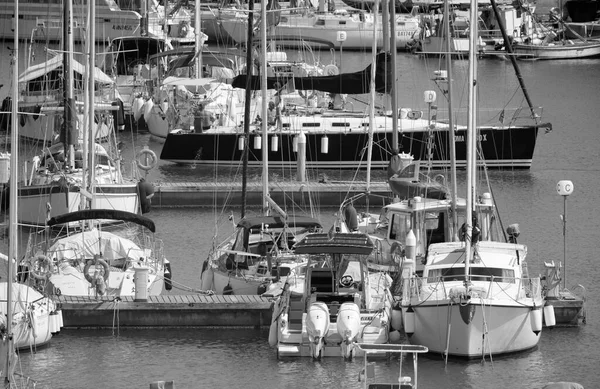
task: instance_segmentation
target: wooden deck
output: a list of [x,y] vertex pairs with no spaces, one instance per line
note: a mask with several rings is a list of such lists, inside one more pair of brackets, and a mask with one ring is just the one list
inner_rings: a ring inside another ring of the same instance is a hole
[[[164,183],[154,183],[156,193],[152,199],[152,206],[159,207],[212,207],[216,204],[222,204],[241,205],[242,182],[192,182]],[[290,200],[298,204],[304,204],[315,203],[321,206],[330,206],[337,207],[347,197],[366,192],[367,186],[364,182],[359,183],[346,181],[320,182],[282,182],[269,183],[269,192],[274,201],[278,203],[283,203]],[[246,200],[248,205],[260,205],[262,201],[262,189],[261,182],[253,181],[248,183],[246,191]],[[390,196],[391,192],[387,183],[383,182],[376,182],[369,185],[369,192],[373,195]],[[362,203],[359,198],[357,204]]]
[[115,326],[124,327],[256,327],[269,326],[271,318],[271,300],[257,295],[161,295],[159,296],[149,296],[146,302],[135,301],[133,297],[127,297],[117,298],[111,297],[89,298],[85,297],[59,296],[56,301],[62,306],[64,328],[111,328]]

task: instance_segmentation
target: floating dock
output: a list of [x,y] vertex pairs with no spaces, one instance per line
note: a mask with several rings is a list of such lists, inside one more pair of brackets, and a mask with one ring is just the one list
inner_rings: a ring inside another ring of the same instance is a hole
[[272,318],[271,299],[256,295],[160,295],[158,296],[149,296],[146,301],[136,301],[133,296],[117,298],[113,297],[102,297],[96,298],[90,297],[60,296],[56,299],[62,308],[63,322],[63,328],[100,328],[129,327],[134,328],[157,327],[247,327],[259,328],[269,326]]
[[[152,206],[159,207],[212,207],[216,204],[223,204],[240,205],[242,200],[242,182],[194,182],[160,183],[154,183],[155,193],[152,199]],[[308,182],[304,183],[288,181],[290,182],[270,182],[268,186],[270,196],[276,203],[281,204],[291,201],[297,204],[316,204],[323,206],[338,207],[347,198],[367,192],[367,182],[334,181],[328,182]],[[251,205],[261,205],[263,201],[262,185],[260,181],[253,181],[247,183],[246,194],[246,204]],[[369,194],[376,196],[391,196],[391,191],[387,183],[383,182],[377,182],[369,185]],[[366,198],[357,199],[356,204],[361,204]]]

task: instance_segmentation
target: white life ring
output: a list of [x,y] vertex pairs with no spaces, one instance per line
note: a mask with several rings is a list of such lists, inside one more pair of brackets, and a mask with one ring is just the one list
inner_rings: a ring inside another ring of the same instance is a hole
[[31,272],[32,276],[36,279],[41,280],[45,279],[51,273],[52,269],[52,264],[50,258],[44,255],[40,254],[33,258]]
[[92,260],[92,259],[88,260],[84,268],[83,272],[86,279],[90,284],[95,285],[95,281],[93,277],[89,274],[90,267],[93,265],[96,266],[96,265],[100,265],[102,266],[104,271],[103,278],[105,282],[107,281],[109,276],[110,270],[108,265],[107,262],[102,259],[98,258],[97,258]]
[[140,170],[148,171],[156,167],[158,162],[156,154],[151,150],[149,148],[145,147],[136,154],[136,164]]

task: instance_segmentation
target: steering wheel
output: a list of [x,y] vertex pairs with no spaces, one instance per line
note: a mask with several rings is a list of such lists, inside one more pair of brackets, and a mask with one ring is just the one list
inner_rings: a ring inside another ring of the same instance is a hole
[[351,286],[353,282],[354,281],[352,276],[350,275],[344,275],[340,280],[339,282],[341,287],[351,287]]

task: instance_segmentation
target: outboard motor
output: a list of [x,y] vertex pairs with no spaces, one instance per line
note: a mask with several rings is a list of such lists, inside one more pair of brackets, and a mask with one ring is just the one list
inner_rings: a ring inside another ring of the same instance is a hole
[[323,348],[324,348],[324,340],[329,330],[330,322],[329,310],[326,304],[322,302],[316,302],[312,304],[308,310],[306,320],[306,327],[310,345],[311,354],[314,359],[319,359]]
[[354,342],[358,340],[361,330],[361,324],[360,309],[357,304],[350,302],[345,302],[340,307],[337,317],[337,328],[338,334],[342,337],[341,350],[342,356],[346,359],[352,359],[355,352]]

